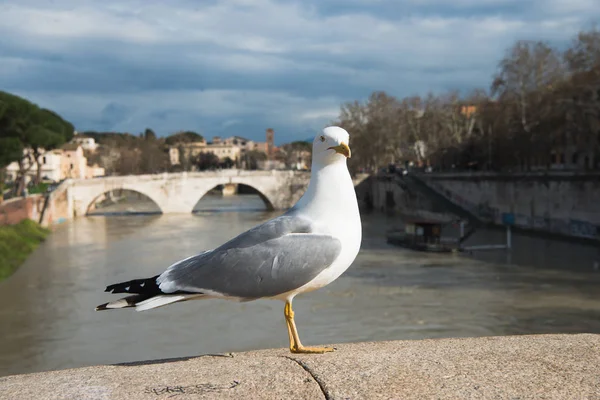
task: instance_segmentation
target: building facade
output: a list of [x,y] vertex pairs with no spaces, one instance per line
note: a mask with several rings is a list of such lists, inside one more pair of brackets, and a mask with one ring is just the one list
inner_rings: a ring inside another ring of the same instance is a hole
[[222,161],[228,158],[235,162],[237,162],[240,158],[242,150],[240,146],[226,144],[220,141],[218,144],[207,144],[204,142],[183,143],[177,146],[173,146],[169,148],[169,157],[171,165],[179,165],[183,163],[182,157],[185,157],[189,160],[196,158],[199,155],[203,153],[211,153],[218,157]]
[[83,149],[88,151],[93,152],[98,148],[98,144],[96,143],[94,138],[93,138],[75,135],[71,141],[71,143],[80,144]]
[[[82,146],[75,143],[70,143],[58,149],[47,151],[41,150],[42,154],[39,157],[39,166],[41,170],[40,176],[42,181],[57,182],[68,178],[77,179],[86,179],[105,175],[104,169],[96,165],[92,166],[87,166],[87,159],[84,154]],[[25,172],[26,183],[30,182],[37,176],[38,168],[38,164],[34,162],[33,152],[30,148],[24,151],[24,157],[23,165]],[[6,181],[15,181],[19,175],[20,170],[18,162],[13,162],[6,167]]]
[[182,157],[185,157],[188,162],[203,153],[211,153],[218,157],[221,162],[228,158],[238,165],[243,165],[244,156],[247,152],[254,151],[269,154],[269,152],[273,153],[276,149],[273,143],[274,139],[274,131],[271,129],[267,131],[267,141],[263,142],[256,142],[240,136],[233,136],[225,138],[218,136],[214,136],[211,142],[202,141],[187,143],[183,143],[169,147],[169,159],[172,166],[180,165],[184,164]]

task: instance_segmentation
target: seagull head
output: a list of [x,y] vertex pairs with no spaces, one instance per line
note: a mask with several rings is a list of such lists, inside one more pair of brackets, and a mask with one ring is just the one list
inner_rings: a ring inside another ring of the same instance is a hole
[[323,129],[322,133],[316,136],[313,142],[313,146],[312,155],[313,161],[320,165],[326,165],[338,162],[345,162],[346,158],[350,158],[351,154],[351,151],[348,145],[349,141],[349,134],[345,129],[335,126],[331,126]]

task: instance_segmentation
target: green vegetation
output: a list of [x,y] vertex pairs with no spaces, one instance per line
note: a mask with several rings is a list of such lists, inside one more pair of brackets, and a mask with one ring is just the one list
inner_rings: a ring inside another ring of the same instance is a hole
[[[26,171],[34,164],[38,163],[37,175],[34,183],[39,183],[41,179],[41,170],[40,166],[42,149],[49,150],[56,148],[71,140],[74,134],[74,126],[53,111],[42,108],[21,97],[5,92],[0,90],[0,170],[12,162],[18,162],[20,171],[16,193],[21,193],[24,187]],[[24,152],[25,149],[31,149],[31,152]]]
[[181,143],[198,142],[203,140],[203,136],[195,132],[189,131],[185,131],[183,132],[179,132],[167,137],[165,140],[166,144],[170,146],[175,145]]
[[28,187],[28,191],[29,195],[36,194],[44,194],[47,192],[49,185],[48,183],[40,182],[42,183]]
[[50,231],[42,227],[32,220],[26,219],[15,225],[0,226],[0,281],[9,277],[25,260],[30,253],[45,239]]

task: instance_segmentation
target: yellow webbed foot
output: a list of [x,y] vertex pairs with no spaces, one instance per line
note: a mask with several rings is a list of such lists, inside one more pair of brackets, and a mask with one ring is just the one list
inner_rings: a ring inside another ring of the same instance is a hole
[[294,347],[290,348],[290,351],[295,354],[321,354],[335,351],[335,349],[334,348],[326,347],[307,347],[301,346],[299,347]]

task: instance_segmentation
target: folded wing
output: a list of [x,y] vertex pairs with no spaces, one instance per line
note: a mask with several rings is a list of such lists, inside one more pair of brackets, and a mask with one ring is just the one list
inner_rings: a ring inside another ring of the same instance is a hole
[[318,232],[311,220],[289,213],[256,227],[244,233],[215,249],[181,261],[173,265],[157,278],[157,282],[161,290],[166,293],[182,291],[232,297],[248,300],[279,295],[303,286],[332,264],[341,252],[341,242],[330,235]]

